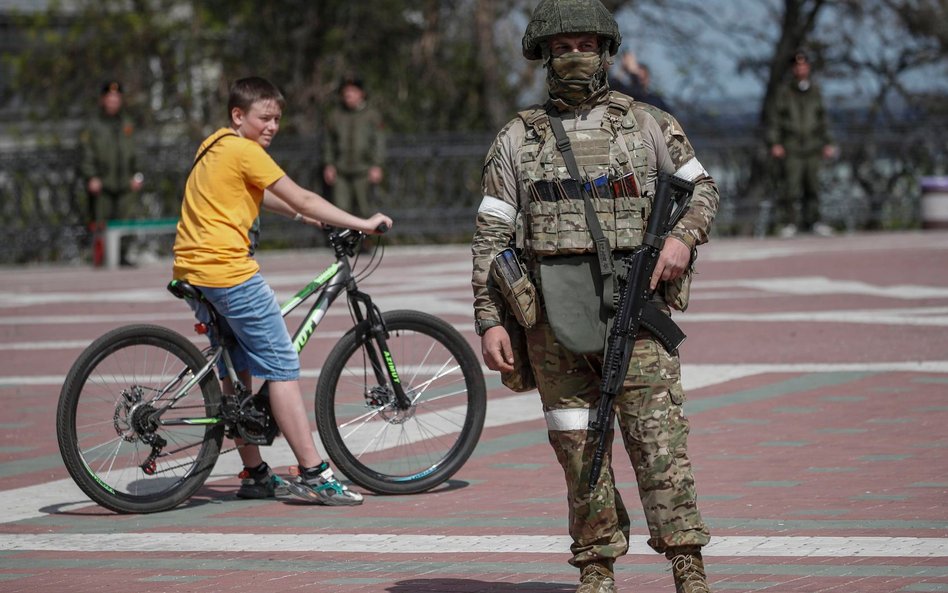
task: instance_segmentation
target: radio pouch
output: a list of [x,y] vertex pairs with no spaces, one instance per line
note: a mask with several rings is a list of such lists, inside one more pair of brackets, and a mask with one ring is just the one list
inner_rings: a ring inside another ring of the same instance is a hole
[[518,258],[514,250],[510,248],[504,248],[492,261],[490,273],[507,303],[509,312],[513,314],[519,324],[525,328],[531,328],[536,325],[538,305],[536,289]]

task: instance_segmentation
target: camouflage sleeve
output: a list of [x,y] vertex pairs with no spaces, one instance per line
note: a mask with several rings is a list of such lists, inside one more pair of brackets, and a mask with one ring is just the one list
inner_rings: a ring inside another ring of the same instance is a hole
[[386,139],[385,135],[384,122],[382,118],[381,113],[373,109],[371,123],[373,136],[371,165],[375,166],[382,167],[385,161],[386,153]]
[[781,87],[777,92],[775,97],[765,124],[765,139],[768,147],[783,143],[781,123],[781,115],[784,111],[783,105],[785,93]]
[[96,164],[95,153],[93,146],[93,131],[88,126],[80,131],[78,146],[79,150],[78,161],[78,170],[80,175],[83,180],[87,180],[98,175]]
[[325,120],[327,123],[322,135],[322,161],[324,166],[334,165],[337,159],[336,152],[336,134],[334,128],[334,123],[336,120],[336,112],[332,111]]
[[[832,144],[833,140],[829,125],[828,116],[822,94],[818,94],[818,111],[817,115],[818,123],[818,130],[822,140],[822,145],[826,146]],[[819,88],[815,90],[819,93]]]
[[715,182],[697,159],[693,148],[678,121],[668,113],[653,107],[648,106],[644,108],[654,119],[657,124],[664,142],[656,144],[657,169],[658,169],[695,183],[695,189],[689,209],[682,219],[671,232],[670,236],[677,238],[694,250],[696,246],[707,242],[711,226],[719,205],[719,194]]
[[486,156],[483,170],[482,187],[483,197],[477,213],[475,231],[472,243],[473,269],[472,281],[475,320],[483,322],[482,326],[501,322],[504,303],[499,292],[490,288],[488,282],[491,261],[496,254],[512,242],[515,230],[515,222],[518,209],[518,186],[515,165],[516,149],[523,137],[523,124],[517,119],[507,124],[496,137]]
[[[131,148],[128,152],[127,159],[128,157],[128,170],[133,174],[139,173],[138,156],[137,143],[132,143]],[[130,120],[126,120],[125,127],[127,130],[135,130],[134,123]],[[128,133],[132,135],[131,131]]]

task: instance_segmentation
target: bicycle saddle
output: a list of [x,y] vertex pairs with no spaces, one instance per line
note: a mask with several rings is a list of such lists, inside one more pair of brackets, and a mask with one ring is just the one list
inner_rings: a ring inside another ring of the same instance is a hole
[[183,280],[172,280],[167,287],[168,291],[176,297],[183,299],[188,299],[203,300],[203,296],[200,290],[196,287]]

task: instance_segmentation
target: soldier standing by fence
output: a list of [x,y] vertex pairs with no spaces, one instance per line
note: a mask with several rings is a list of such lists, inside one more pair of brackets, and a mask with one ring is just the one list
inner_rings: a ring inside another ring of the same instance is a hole
[[791,62],[793,79],[778,90],[773,111],[767,126],[767,140],[771,155],[780,167],[779,174],[779,206],[777,210],[780,235],[786,238],[794,236],[798,231],[809,230],[824,236],[832,234],[832,228],[820,221],[819,204],[819,173],[823,160],[835,156],[835,150],[830,135],[824,103],[819,89],[810,78],[810,64],[805,52],[799,51],[794,53]]
[[370,203],[370,190],[381,183],[383,176],[383,165],[385,157],[385,141],[382,118],[378,111],[368,105],[363,84],[359,78],[353,76],[343,79],[339,89],[341,105],[329,114],[323,142],[323,155],[324,163],[323,178],[333,203],[338,207],[364,217],[377,210],[377,206]]
[[[79,144],[79,173],[88,197],[89,227],[93,236],[93,264],[100,267],[104,261],[103,237],[106,221],[127,218],[131,211],[130,198],[141,190],[144,178],[137,166],[134,126],[123,110],[123,89],[118,81],[110,81],[102,87],[99,102],[100,109],[97,116],[91,119],[80,133]],[[128,244],[126,240],[121,247],[121,265],[131,265],[127,258]]]

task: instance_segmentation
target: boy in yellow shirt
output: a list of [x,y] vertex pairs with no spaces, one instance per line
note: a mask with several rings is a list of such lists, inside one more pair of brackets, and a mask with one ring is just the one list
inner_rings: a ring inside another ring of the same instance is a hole
[[[289,494],[315,504],[360,505],[363,497],[339,483],[316,449],[299,385],[299,360],[273,291],[260,276],[258,263],[253,257],[258,232],[257,222],[261,207],[315,225],[323,223],[376,234],[381,225],[392,226],[392,219],[378,212],[365,220],[339,209],[320,196],[297,185],[265,152],[278,130],[285,101],[279,90],[266,79],[251,77],[236,81],[231,87],[228,108],[231,126],[219,129],[203,142],[186,185],[174,248],[174,278],[197,286],[231,329],[239,344],[230,352],[240,379],[249,389],[252,375],[269,381],[269,397],[274,418],[297,459],[300,472],[291,482],[276,476],[262,459],[258,447],[237,441],[244,468],[238,497],[263,498]],[[192,303],[198,318],[207,321],[203,304]],[[224,391],[233,394],[232,381],[222,376]]]

